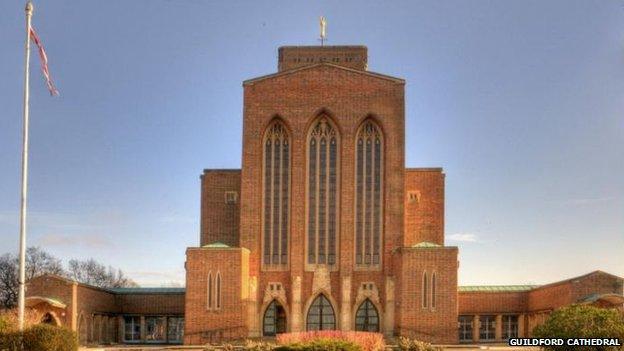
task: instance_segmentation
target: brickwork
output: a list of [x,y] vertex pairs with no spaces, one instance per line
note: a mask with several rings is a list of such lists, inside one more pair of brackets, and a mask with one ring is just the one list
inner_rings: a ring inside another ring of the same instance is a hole
[[[199,344],[229,339],[246,337],[248,332],[247,309],[249,294],[249,286],[248,269],[249,255],[248,250],[237,248],[216,249],[202,248],[188,248],[187,253],[186,269],[187,275],[187,291],[185,299],[185,333],[184,340],[185,344]],[[221,277],[221,306],[217,304],[216,274]],[[208,304],[208,281],[209,273],[213,280],[212,303]]]
[[[205,170],[201,177],[201,197],[200,244],[201,246],[217,242],[220,242],[230,246],[239,246],[240,181],[240,170]],[[226,192],[233,192],[230,199],[226,199]]]
[[459,292],[458,296],[459,308],[459,314],[486,314],[509,313],[518,313],[527,311],[527,292]]
[[[403,248],[397,258],[400,267],[398,267],[399,277],[397,287],[399,302],[397,317],[397,329],[399,334],[415,337],[437,343],[457,343],[457,322],[458,310],[457,287],[458,251],[456,247],[440,247],[438,248]],[[427,301],[427,307],[423,307],[423,272],[427,272],[428,293],[426,297]],[[432,286],[431,278],[434,271],[436,275],[435,308],[431,302]]]
[[283,46],[278,49],[278,71],[288,70],[307,66],[320,63],[327,63],[347,67],[352,69],[367,70],[367,47],[363,46]]
[[122,294],[116,294],[116,302],[119,313],[126,314],[138,314],[147,315],[151,314],[162,315],[184,315],[185,309],[185,293],[175,293],[150,294],[142,293],[124,293]]
[[444,183],[445,176],[441,168],[411,168],[406,170],[405,175],[405,229],[404,246],[410,246],[423,242],[429,242],[441,245],[444,245]]

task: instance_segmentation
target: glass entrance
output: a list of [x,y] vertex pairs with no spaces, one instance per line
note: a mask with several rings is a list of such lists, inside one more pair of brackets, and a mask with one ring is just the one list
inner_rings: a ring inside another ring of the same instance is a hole
[[275,336],[276,334],[285,333],[286,331],[286,313],[282,305],[274,299],[266,309],[263,320],[263,336]]

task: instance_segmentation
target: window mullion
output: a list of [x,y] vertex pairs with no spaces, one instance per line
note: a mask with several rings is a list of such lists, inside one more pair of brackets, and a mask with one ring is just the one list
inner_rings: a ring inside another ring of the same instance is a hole
[[317,138],[315,145],[316,145],[316,158],[315,181],[316,184],[314,197],[315,197],[315,214],[315,243],[316,247],[315,254],[315,264],[319,264],[319,253],[320,245],[319,241],[320,227],[320,219],[319,212],[321,204],[320,203],[320,190],[319,186],[320,182],[320,172],[321,166],[320,162],[321,138]]

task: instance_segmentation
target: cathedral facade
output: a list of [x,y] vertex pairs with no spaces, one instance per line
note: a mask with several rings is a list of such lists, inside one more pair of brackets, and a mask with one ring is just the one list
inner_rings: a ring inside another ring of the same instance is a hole
[[436,342],[455,342],[457,333],[457,248],[444,245],[444,174],[441,168],[405,168],[405,80],[367,71],[367,48],[362,46],[317,46],[313,47],[280,47],[277,73],[244,81],[242,169],[207,169],[201,175],[201,246],[187,249],[186,340],[190,343],[202,342],[208,330],[244,337],[270,336],[280,332],[331,329],[377,331],[387,335],[427,333],[426,339]]

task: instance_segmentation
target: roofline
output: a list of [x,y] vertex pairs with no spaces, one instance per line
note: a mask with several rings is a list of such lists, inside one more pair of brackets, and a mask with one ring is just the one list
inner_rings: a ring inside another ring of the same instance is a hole
[[[525,293],[536,289],[540,285],[526,285],[521,284],[517,285],[474,285],[458,286],[458,293]],[[489,288],[491,289],[502,288],[510,288],[510,290],[485,290]],[[469,290],[473,288],[475,290]]]
[[594,274],[604,274],[611,277],[622,281],[624,278],[614,275],[600,270],[596,270],[586,274],[570,278],[563,280],[542,285],[532,290],[538,290],[544,288],[560,285],[565,284],[571,282],[575,280],[582,279]]
[[241,170],[240,168],[236,169],[232,168],[233,169],[220,169],[217,168],[213,169],[205,169],[204,168],[203,173],[216,172],[241,172]]
[[400,78],[390,76],[374,72],[355,69],[343,66],[333,64],[326,62],[321,62],[323,63],[318,63],[294,68],[250,79],[243,81],[243,86],[252,85],[257,82],[268,79],[281,76],[286,75],[292,74],[304,70],[306,70],[320,66],[328,66],[356,73],[370,76],[381,79],[392,81],[401,84],[405,84],[405,80]]
[[[69,284],[75,284],[79,286],[108,293],[115,295],[131,294],[129,293],[117,292],[113,289],[126,289],[124,288],[104,288],[80,282],[64,277],[54,274],[47,273],[40,276],[32,278],[29,282],[35,279],[46,277],[55,279],[63,281]],[[161,287],[135,287],[133,288],[127,288],[130,289],[157,289]],[[135,294],[166,294],[168,293],[148,292],[136,292]],[[170,294],[180,294],[179,292],[169,293]],[[179,288],[182,289],[187,289],[185,288]]]
[[404,171],[411,172],[444,172],[443,168],[441,167],[408,167],[404,169],[406,170]]
[[321,46],[317,45],[283,45],[285,46],[280,46],[279,45],[278,50],[283,49],[295,49],[293,48],[302,49],[300,48],[307,49],[317,49],[315,50],[326,48],[332,48],[330,49],[339,48],[349,48],[360,49],[364,48],[368,49],[369,48],[365,45],[325,45]]

